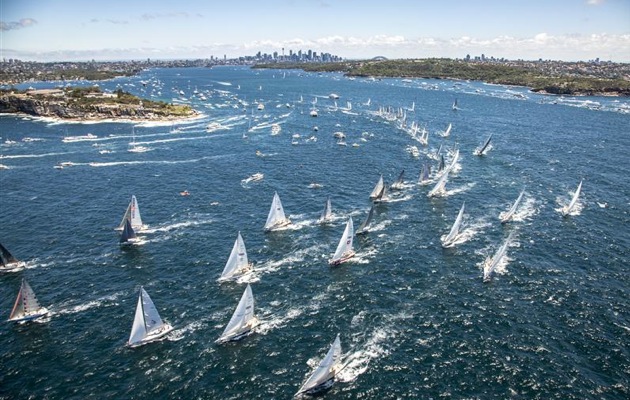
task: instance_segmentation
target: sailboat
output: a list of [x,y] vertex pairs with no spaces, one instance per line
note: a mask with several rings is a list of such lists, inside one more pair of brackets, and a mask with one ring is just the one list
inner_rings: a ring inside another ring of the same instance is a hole
[[447,128],[442,134],[443,137],[448,137],[450,134],[452,128],[452,124],[450,122]]
[[420,174],[418,183],[422,185],[426,185],[429,181],[430,177],[430,173],[431,173],[429,164],[425,162],[422,166]]
[[500,213],[499,218],[501,222],[502,223],[506,223],[510,221],[515,213],[525,192],[524,188],[520,193],[516,200],[508,211]]
[[147,228],[147,226],[143,224],[137,200],[135,195],[132,195],[131,199],[126,210],[124,215],[119,225],[115,230],[123,230],[125,225],[125,220],[130,220],[133,229],[138,232],[142,230]]
[[131,225],[130,219],[126,219],[125,222],[125,226],[122,233],[119,241],[120,245],[127,245],[135,243],[139,240],[134,230]]
[[268,232],[290,225],[291,221],[285,217],[285,215],[282,204],[277,192],[275,191],[271,206],[266,223],[263,229]]
[[489,136],[481,147],[477,148],[474,152],[474,155],[480,156],[484,155],[484,153],[488,147],[491,141],[493,135],[491,133]]
[[582,185],[582,181],[580,181],[579,185],[574,193],[570,203],[562,208],[561,212],[564,217],[568,216],[574,209],[580,194]]
[[317,367],[295,395],[296,396],[307,394],[314,394],[329,389],[334,383],[336,375],[342,368],[341,359],[341,352],[342,352],[339,335],[337,335],[329,350],[326,355],[321,361]]
[[388,201],[389,199],[388,193],[388,189],[386,185],[383,185],[380,192],[379,193],[373,200],[374,203],[384,203]]
[[507,250],[512,238],[512,231],[509,235],[505,241],[499,248],[492,258],[486,259],[484,263],[483,280],[484,283],[490,282],[492,279],[492,275],[498,265],[506,254]]
[[21,284],[16,300],[8,321],[17,322],[24,322],[34,320],[44,316],[49,312],[46,308],[41,306],[38,301],[34,292],[28,283],[23,277]]
[[252,333],[255,326],[258,325],[258,320],[254,314],[254,300],[251,288],[252,287],[248,284],[230,320],[220,337],[214,342],[219,344],[231,341],[237,341]]
[[332,266],[338,265],[347,261],[355,255],[355,251],[353,249],[353,238],[354,234],[353,223],[352,218],[349,218],[342,236],[339,242],[336,250],[333,256],[329,261],[329,264]]
[[242,237],[240,231],[239,231],[233,247],[227,262],[221,275],[217,281],[221,282],[234,279],[252,270],[253,266],[252,264],[248,262],[248,258],[246,248]]
[[331,202],[330,197],[328,197],[323,211],[322,212],[318,221],[320,223],[324,223],[329,222],[332,218],[332,213]]
[[148,147],[140,145],[137,144],[135,140],[135,129],[136,128],[132,127],[132,142],[128,144],[130,146],[128,150],[130,152],[138,153],[145,152],[150,150]]
[[152,300],[141,285],[139,293],[137,306],[130,336],[127,344],[131,347],[139,346],[160,339],[174,329],[169,323],[162,320]]
[[20,261],[16,258],[0,243],[0,270],[14,270],[22,267],[26,264],[24,262]]
[[441,238],[442,247],[447,248],[452,247],[455,245],[458,238],[460,228],[462,223],[465,206],[465,201],[461,207],[456,219],[451,228],[450,232],[446,235]]
[[396,181],[390,185],[390,189],[393,190],[402,190],[404,187],[404,178],[403,180],[404,172],[404,168],[400,173]]
[[375,211],[375,206],[373,203],[365,220],[362,223],[357,230],[355,234],[360,235],[365,234],[369,232],[369,228]]
[[442,196],[446,193],[445,187],[448,177],[449,169],[447,168],[443,170],[442,174],[434,187],[429,192],[427,196],[429,197],[433,197]]
[[456,99],[455,99],[452,105],[452,110],[455,111],[459,110],[458,104],[458,100]]
[[383,177],[382,173],[377,183],[373,189],[369,197],[372,201],[373,200],[378,197],[378,196],[381,192],[384,186]]

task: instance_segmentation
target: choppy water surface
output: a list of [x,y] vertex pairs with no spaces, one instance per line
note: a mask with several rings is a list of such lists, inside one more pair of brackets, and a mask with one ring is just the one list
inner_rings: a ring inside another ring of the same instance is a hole
[[[325,398],[627,398],[630,393],[630,360],[628,191],[629,101],[610,98],[563,98],[530,94],[524,89],[445,80],[347,79],[340,75],[223,67],[208,69],[148,70],[139,76],[100,83],[103,90],[120,87],[140,96],[191,104],[204,115],[186,123],[146,124],[111,123],[65,124],[7,116],[0,118],[0,129],[1,243],[28,264],[24,271],[0,274],[0,309],[7,319],[23,276],[53,315],[42,323],[0,325],[0,395],[4,398],[291,398],[340,332],[346,366]],[[356,258],[334,269],[328,265],[349,216],[357,227],[370,209],[369,195],[381,174],[391,184],[404,168],[405,188],[378,206],[372,232],[355,240]],[[140,285],[144,286],[174,331],[167,340],[133,349],[126,348]],[[247,283],[251,283],[261,324],[258,333],[237,343],[215,346]],[[116,230],[132,194],[136,195],[147,229],[142,245],[120,249]],[[216,283],[239,230],[256,271],[240,283]],[[416,184],[423,162],[438,167],[435,155],[440,146],[448,164],[456,148],[460,154],[441,197],[426,197],[435,183]],[[293,225],[279,232],[263,233],[274,190],[278,192]],[[512,231],[514,238],[491,283],[482,283],[482,266]],[[467,204],[461,241],[453,248],[442,249],[439,238],[448,232],[463,202]],[[523,188],[527,191],[513,222],[501,225],[497,216],[508,209]],[[584,181],[577,209],[565,219],[560,213],[580,181]],[[316,223],[328,195],[332,199],[334,218],[329,225]],[[430,132],[426,147],[408,129],[414,121]],[[482,158],[472,153],[492,133],[491,149]],[[144,154],[127,151],[135,136],[135,143],[149,148]],[[97,138],[70,142],[62,138],[90,134]],[[345,146],[338,143],[335,132],[345,134]],[[264,174],[263,180],[246,180],[257,172]],[[308,115],[315,106],[319,117]],[[451,110],[456,98],[460,110]]]

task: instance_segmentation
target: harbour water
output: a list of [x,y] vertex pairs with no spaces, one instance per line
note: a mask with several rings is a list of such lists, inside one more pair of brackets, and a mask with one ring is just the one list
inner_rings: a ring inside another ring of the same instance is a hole
[[[339,332],[346,366],[324,399],[466,398],[619,399],[630,397],[630,279],[627,270],[630,255],[629,210],[630,101],[621,98],[569,98],[531,94],[526,89],[447,80],[349,79],[340,75],[216,66],[211,69],[162,69],[99,83],[103,90],[123,89],[142,97],[190,104],[203,114],[193,121],[166,123],[63,123],[12,116],[0,117],[0,242],[27,265],[24,270],[0,274],[0,313],[7,319],[23,276],[52,315],[40,322],[0,325],[0,398],[100,399],[104,398],[291,399]],[[404,168],[405,188],[377,207],[372,231],[354,241],[357,256],[335,268],[328,265],[349,217],[357,227],[370,209],[369,195],[381,173],[390,184]],[[140,284],[149,292],[162,317],[176,328],[166,339],[137,348],[126,347]],[[247,284],[251,284],[261,325],[256,333],[236,343],[215,345]],[[438,166],[434,156],[440,146],[448,164],[456,147],[461,152],[442,197],[426,197],[433,185],[417,184],[422,163]],[[239,230],[243,236],[255,273],[239,282],[217,283]],[[121,249],[116,228],[132,195],[136,195],[146,229],[141,244]],[[281,231],[265,233],[263,228],[276,190],[293,225]],[[514,238],[491,283],[482,283],[484,260],[495,252],[511,231]],[[465,200],[464,240],[448,250],[439,245]],[[420,144],[401,124],[401,115],[429,131],[428,147]],[[498,215],[508,209],[524,187],[526,195],[514,221],[501,225]],[[577,210],[565,218],[559,213],[582,179],[584,183]],[[325,226],[316,223],[329,195],[332,201],[333,221]],[[491,149],[482,157],[472,153],[492,133]],[[128,152],[134,138],[147,152]],[[335,132],[345,134],[345,145],[338,143]],[[72,142],[67,137],[96,135]],[[51,87],[51,83],[30,83],[36,87]],[[259,172],[264,178],[246,180]],[[452,124],[448,137],[440,136]]]

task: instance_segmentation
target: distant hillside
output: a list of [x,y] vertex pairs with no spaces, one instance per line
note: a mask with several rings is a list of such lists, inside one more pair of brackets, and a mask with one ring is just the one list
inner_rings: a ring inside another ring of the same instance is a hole
[[463,60],[441,59],[423,59],[419,60],[407,60],[359,61],[318,64],[290,64],[280,63],[259,65],[255,68],[282,68],[301,69],[312,72],[344,72],[347,76],[366,77],[388,77],[474,80],[497,84],[512,85],[529,87],[534,92],[569,95],[613,95],[630,96],[630,80],[622,78],[604,78],[581,70],[577,74],[570,68],[562,68],[563,64],[559,63],[560,68],[551,63],[538,65],[534,63],[494,63],[468,62]]

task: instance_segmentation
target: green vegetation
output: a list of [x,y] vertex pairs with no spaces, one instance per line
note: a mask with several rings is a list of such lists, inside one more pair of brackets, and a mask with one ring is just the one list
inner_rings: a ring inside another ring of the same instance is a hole
[[36,101],[40,104],[54,105],[66,111],[57,113],[58,116],[72,115],[92,118],[121,116],[142,118],[181,117],[188,117],[197,113],[188,105],[175,105],[160,101],[154,101],[140,98],[120,89],[113,93],[103,93],[97,85],[89,87],[71,87],[60,89],[30,91],[26,90],[0,90],[0,111],[9,112],[25,112],[34,114],[43,113],[51,107],[36,107],[29,105]]
[[415,60],[360,61],[318,64],[291,64],[279,63],[260,65],[255,67],[262,68],[302,69],[310,72],[329,72],[333,71],[342,72],[349,76],[366,77],[390,77],[474,80],[497,84],[512,85],[530,87],[532,91],[536,91],[557,94],[583,94],[587,95],[608,94],[630,95],[630,81],[626,79],[600,78],[577,73],[569,74],[562,71],[555,71],[552,67],[545,71],[535,63],[522,63],[515,65],[503,63],[470,62],[462,60],[442,59],[422,59]]

